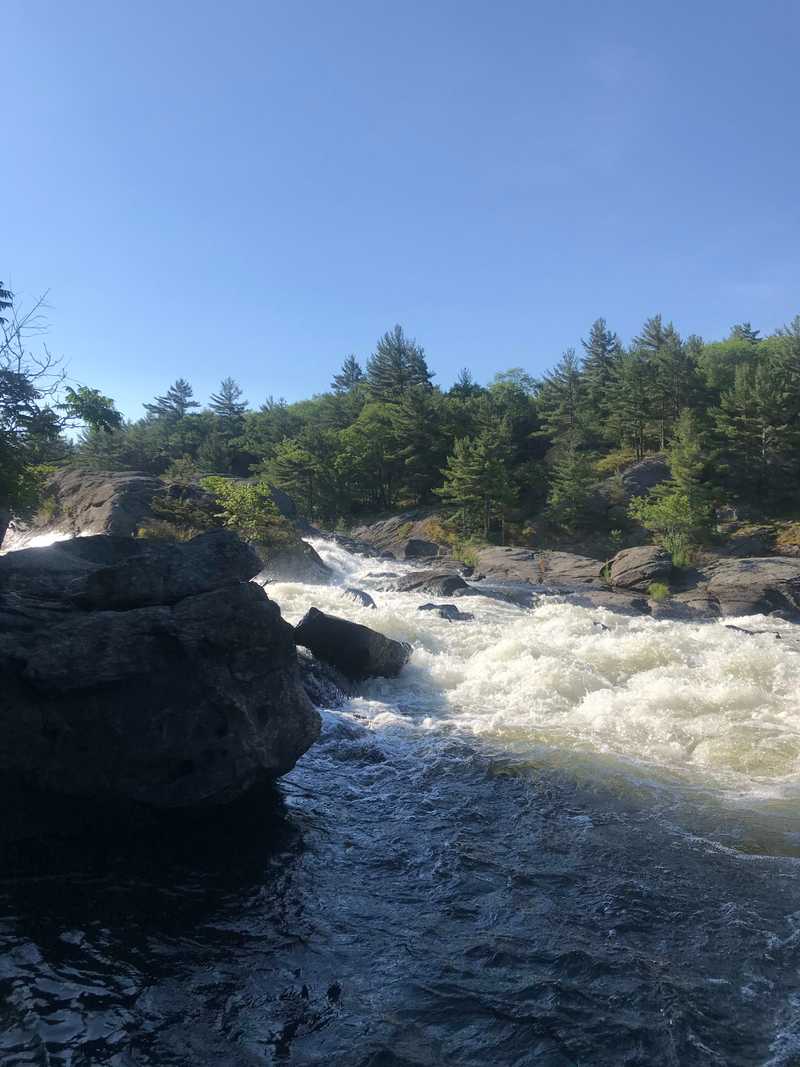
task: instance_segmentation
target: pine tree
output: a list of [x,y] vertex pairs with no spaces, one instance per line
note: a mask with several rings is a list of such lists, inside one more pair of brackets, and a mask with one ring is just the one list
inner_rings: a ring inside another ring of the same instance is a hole
[[568,531],[573,532],[589,520],[588,505],[592,486],[597,480],[590,454],[581,449],[581,443],[577,435],[572,435],[559,450],[552,472],[550,489],[547,501],[547,516],[552,522]]
[[272,459],[268,465],[271,478],[275,485],[291,495],[300,507],[301,511],[306,517],[313,519],[315,515],[318,465],[315,457],[299,440],[287,439],[277,445]]
[[546,375],[541,385],[538,400],[538,408],[542,423],[542,431],[556,441],[578,434],[581,430],[583,413],[581,363],[573,348],[568,348],[552,372]]
[[407,339],[401,325],[396,325],[393,330],[384,334],[377,344],[375,352],[369,359],[367,367],[367,380],[373,399],[398,402],[407,389],[417,386],[430,389],[432,374],[428,368],[423,349],[412,339]]
[[331,383],[331,387],[334,393],[339,396],[351,393],[364,379],[364,373],[355,355],[350,354],[345,360],[339,373],[334,376]]
[[730,334],[730,338],[734,340],[743,340],[755,344],[760,340],[760,331],[752,327],[750,322],[746,322],[739,324],[735,324],[731,329]]
[[4,325],[7,321],[7,319],[3,317],[1,313],[12,308],[13,304],[13,296],[12,292],[4,287],[4,283],[0,280],[0,326]]
[[219,393],[211,395],[209,407],[220,419],[227,423],[239,424],[247,408],[247,402],[241,399],[243,393],[241,388],[232,377],[227,377],[222,380]]
[[164,396],[157,396],[153,403],[143,405],[149,419],[157,420],[177,421],[185,416],[191,408],[195,408],[200,406],[198,402],[193,400],[193,389],[185,379],[178,378],[169,388]]
[[488,539],[493,523],[499,522],[503,541],[506,515],[513,502],[514,495],[508,468],[510,442],[507,424],[501,423],[493,434],[483,433],[474,438],[462,438],[456,441],[443,471],[444,483],[436,492],[444,501],[456,506],[456,519],[463,531],[469,533],[479,531]]
[[592,428],[594,436],[600,438],[604,437],[604,425],[607,419],[610,390],[613,380],[615,367],[621,355],[622,348],[618,336],[608,329],[605,319],[599,318],[592,325],[588,339],[581,342],[585,352],[582,371],[584,384],[583,397],[586,424]]
[[393,424],[397,445],[394,455],[401,465],[403,486],[413,497],[418,504],[427,500],[440,478],[440,469],[445,461],[448,443],[444,434],[441,413],[441,394],[417,385],[405,393],[393,412]]
[[644,351],[635,348],[622,354],[616,364],[609,394],[609,425],[620,446],[629,445],[633,450],[637,460],[644,456],[648,439],[648,433],[653,407],[653,380],[652,367]]

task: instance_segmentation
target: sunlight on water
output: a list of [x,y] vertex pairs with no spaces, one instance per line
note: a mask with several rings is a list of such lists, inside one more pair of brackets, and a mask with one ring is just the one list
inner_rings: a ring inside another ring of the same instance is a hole
[[[707,786],[776,798],[793,793],[800,768],[800,626],[759,616],[735,622],[748,629],[769,631],[753,636],[726,628],[724,621],[696,624],[630,617],[547,599],[531,611],[475,595],[457,603],[475,615],[475,622],[452,623],[418,610],[431,596],[387,591],[392,580],[368,575],[411,570],[407,564],[355,557],[337,545],[318,540],[314,545],[334,571],[338,584],[325,587],[280,583],[266,588],[292,623],[311,606],[363,623],[414,646],[413,658],[397,680],[376,679],[362,687],[357,703],[367,717],[433,730],[460,730],[512,747],[518,755],[548,747],[562,751],[565,761],[576,754],[633,762],[639,772],[666,773]],[[376,599],[378,610],[363,608],[346,595],[341,585],[364,587]]]

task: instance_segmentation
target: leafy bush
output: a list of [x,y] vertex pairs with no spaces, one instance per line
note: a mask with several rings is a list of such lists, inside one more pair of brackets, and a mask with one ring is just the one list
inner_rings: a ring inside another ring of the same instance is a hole
[[137,530],[136,537],[140,539],[167,541],[178,541],[183,542],[191,540],[200,531],[183,527],[163,519],[151,519]]
[[599,477],[607,477],[618,473],[634,463],[636,459],[635,452],[629,448],[622,448],[613,451],[598,459],[593,464],[594,470]]
[[662,582],[652,582],[648,588],[648,594],[651,599],[657,602],[663,602],[669,595],[670,591],[668,585]]
[[645,497],[635,498],[629,506],[629,514],[651,532],[655,541],[671,554],[675,567],[687,566],[691,561],[695,547],[706,540],[713,525],[713,510],[709,504],[702,500],[693,499],[684,491],[673,485],[663,485],[655,488]]
[[271,494],[270,486],[265,482],[237,482],[216,476],[203,479],[201,484],[215,499],[217,509],[216,516],[220,524],[235,531],[243,540],[272,547],[289,546],[297,543],[298,537],[293,527],[278,511]]

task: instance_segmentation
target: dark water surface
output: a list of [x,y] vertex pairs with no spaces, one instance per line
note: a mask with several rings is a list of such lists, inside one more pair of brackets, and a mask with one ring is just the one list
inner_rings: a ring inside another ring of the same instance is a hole
[[97,848],[70,864],[41,857],[41,875],[5,868],[0,876],[0,1056],[3,1065],[150,1067],[291,1063],[349,1067],[458,1064],[792,1065],[800,1063],[800,892],[795,832],[785,819],[767,823],[644,784],[639,788],[562,771],[544,754],[538,764],[491,745],[418,733],[402,744],[346,714],[329,713],[324,738],[274,794],[234,821]]

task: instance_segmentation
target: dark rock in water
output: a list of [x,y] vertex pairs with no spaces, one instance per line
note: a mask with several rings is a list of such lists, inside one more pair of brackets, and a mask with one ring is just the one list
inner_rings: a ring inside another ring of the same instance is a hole
[[365,626],[326,614],[312,607],[295,628],[294,634],[296,643],[308,649],[318,658],[336,667],[352,680],[360,680],[374,676],[392,677],[398,674],[409,658],[412,649],[409,645],[395,641]]
[[312,546],[303,540],[267,549],[262,553],[263,565],[255,580],[262,586],[272,582],[298,582],[306,584],[326,584],[330,582],[333,573]]
[[352,587],[346,587],[344,591],[346,595],[366,608],[376,609],[377,605],[371,595],[362,590]]
[[649,610],[648,602],[645,597],[608,591],[588,590],[580,593],[570,592],[565,595],[565,599],[570,603],[581,607],[602,608],[623,614],[636,615],[648,614]]
[[668,552],[659,546],[649,545],[624,549],[615,555],[609,565],[609,578],[613,587],[646,591],[651,583],[658,582],[668,582],[672,571],[672,559]]
[[402,592],[422,592],[440,596],[448,596],[453,594],[456,590],[468,588],[466,582],[459,575],[435,570],[417,572],[401,577],[395,585],[396,590]]
[[378,572],[369,572],[365,577],[383,579],[394,579],[400,577],[395,571],[380,571]]
[[317,707],[326,708],[335,708],[345,703],[353,694],[352,684],[343,674],[332,665],[316,659],[305,649],[298,649],[298,659],[303,685],[308,696]]
[[456,591],[454,595],[460,597],[480,596],[527,609],[532,608],[540,600],[540,594],[533,589],[529,583],[509,581],[482,581],[479,586],[471,585],[464,589]]
[[407,560],[423,558],[435,558],[439,552],[439,545],[434,542],[425,540],[420,538],[409,538],[405,543],[403,547],[403,558]]
[[455,605],[449,604],[438,605],[433,603],[429,603],[419,606],[418,610],[434,613],[440,617],[449,621],[470,621],[474,619],[473,613],[461,612]]
[[[228,532],[219,531],[180,545],[143,543],[128,539],[86,538],[56,546],[12,553],[0,559],[0,614],[14,623],[0,632],[0,733],[0,787],[40,790],[109,804],[123,802],[166,808],[186,808],[230,802],[258,783],[286,773],[319,734],[319,717],[303,691],[291,629],[261,589],[246,580],[258,562],[252,551]],[[170,599],[162,603],[151,602],[159,589]],[[41,558],[41,581],[37,583],[36,557]]]
[[746,635],[752,636],[766,634],[770,635],[777,639],[782,639],[782,633],[775,631],[756,631],[730,624],[725,624],[725,628],[734,631],[742,633]]

